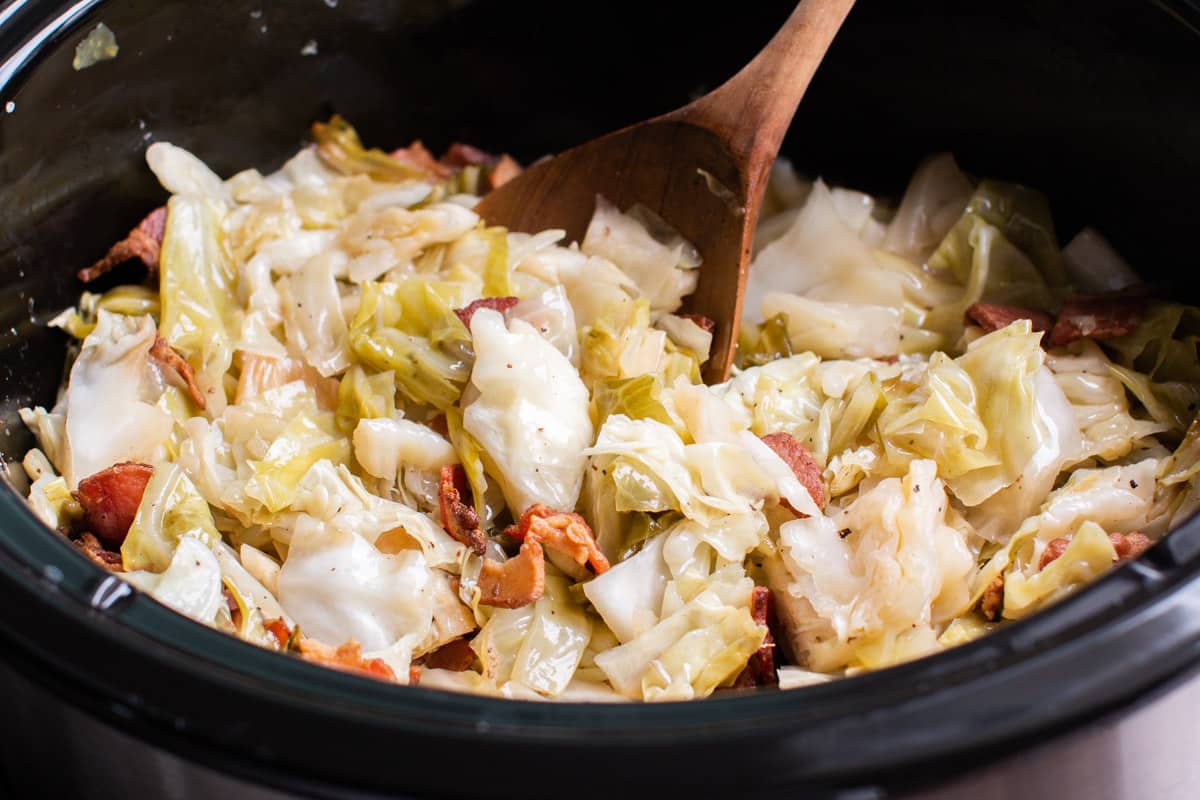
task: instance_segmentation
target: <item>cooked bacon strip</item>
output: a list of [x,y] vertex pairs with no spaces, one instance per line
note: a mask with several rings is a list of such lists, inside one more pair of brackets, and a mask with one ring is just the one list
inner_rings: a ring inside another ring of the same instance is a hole
[[493,297],[491,298],[483,298],[472,301],[469,305],[461,309],[454,309],[455,313],[469,330],[474,313],[481,308],[486,308],[498,311],[505,315],[520,301],[515,297]]
[[[797,479],[808,492],[819,509],[823,509],[826,502],[825,491],[822,479],[822,469],[805,447],[791,434],[780,432],[760,437],[791,469]],[[782,504],[794,513],[801,514],[797,509],[793,508],[787,500],[781,500]]]
[[692,322],[706,332],[711,333],[715,330],[716,325],[713,320],[705,316],[698,314],[689,313],[677,315]]
[[1135,294],[1121,295],[1077,295],[1064,300],[1056,321],[1046,341],[1046,346],[1061,346],[1084,338],[1095,339],[1107,339],[1126,335],[1135,330],[1140,322],[1144,311],[1145,299]]
[[416,140],[407,147],[396,149],[389,154],[391,158],[425,173],[432,178],[439,180],[449,177],[453,171],[433,157],[432,153],[426,148],[420,140]]
[[265,630],[274,637],[278,644],[279,650],[286,650],[291,638],[292,632],[282,618],[275,618],[264,623]]
[[[1135,559],[1151,547],[1153,542],[1138,530],[1130,533],[1109,533],[1109,539],[1117,555],[1114,564]],[[1067,549],[1070,544],[1070,540],[1066,538],[1057,538],[1048,543],[1038,563],[1038,571],[1043,569],[1062,555]]]
[[519,175],[524,170],[517,161],[507,154],[497,156],[467,144],[455,141],[440,158],[440,163],[457,171],[469,166],[483,167],[488,189],[495,189]]
[[975,303],[966,310],[966,318],[989,332],[1004,328],[1018,320],[1027,319],[1031,321],[1033,331],[1049,331],[1055,323],[1050,315],[1043,311],[1016,306],[985,303]]
[[116,548],[120,547],[135,517],[147,484],[153,473],[153,467],[141,463],[123,462],[83,479],[73,494],[85,511],[84,522],[87,529],[106,545]]
[[447,533],[458,541],[469,546],[478,555],[482,556],[485,552],[486,538],[481,528],[479,517],[472,504],[472,494],[463,466],[457,465],[444,465],[439,472],[439,506],[443,526]]
[[571,512],[560,512],[539,503],[526,510],[514,530],[510,528],[507,532],[519,541],[528,542],[532,539],[544,546],[562,553],[581,565],[588,565],[596,575],[602,574],[610,568],[609,562],[597,546],[594,535],[586,521],[578,514]]
[[587,564],[595,574],[601,574],[610,568],[609,562],[597,546],[591,529],[581,516],[572,512],[558,512],[542,504],[535,504],[525,511],[517,525],[509,527],[504,533],[521,542],[520,554],[502,563],[485,559],[478,583],[481,593],[480,603],[505,608],[518,608],[536,600],[543,594],[545,571],[543,545],[562,553],[581,565]]
[[449,642],[424,657],[422,666],[431,669],[442,669],[459,672],[470,669],[475,659],[475,654],[470,645],[470,640],[459,638]]
[[486,181],[491,189],[496,189],[523,173],[523,167],[514,159],[505,153],[494,166],[487,172]]
[[286,358],[281,359],[262,355],[244,354],[237,386],[235,403],[240,404],[269,390],[299,380],[303,381],[315,390],[319,408],[329,411],[337,410],[339,383],[337,379],[324,377],[314,368],[298,359]]
[[1066,550],[1070,543],[1070,540],[1065,538],[1056,538],[1048,543],[1038,563],[1038,571],[1042,570],[1049,564],[1061,556]]
[[155,209],[133,228],[126,237],[112,246],[105,256],[88,267],[79,270],[77,276],[79,280],[86,283],[96,279],[126,261],[136,258],[140,259],[152,274],[158,270],[160,255],[166,220],[166,206]]
[[87,558],[97,565],[110,571],[119,572],[123,571],[122,559],[120,554],[106,549],[93,534],[85,532],[77,539],[73,543]]
[[1002,573],[996,577],[984,592],[980,600],[979,607],[982,614],[989,621],[997,621],[1002,614],[1004,593],[1004,577]]
[[178,381],[185,386],[193,402],[199,410],[203,410],[206,406],[205,398],[195,381],[194,370],[184,357],[168,344],[162,337],[157,336],[149,352],[149,357],[157,363],[163,370],[168,371],[177,376]]
[[543,549],[535,538],[529,538],[523,543],[518,555],[501,563],[490,559],[484,560],[477,584],[481,593],[480,604],[503,608],[519,608],[537,600],[544,592],[545,567]]
[[455,171],[470,166],[491,166],[497,163],[500,158],[473,146],[459,142],[455,142],[450,145],[439,160],[440,164]]
[[751,615],[757,624],[768,629],[762,645],[750,658],[746,666],[732,685],[736,688],[745,688],[764,685],[773,685],[778,683],[778,673],[774,655],[775,643],[770,628],[774,616],[773,597],[769,588],[756,586],[752,591],[750,607]]
[[396,676],[393,670],[384,660],[376,658],[367,659],[362,656],[361,645],[352,639],[338,647],[334,648],[316,640],[304,638],[300,640],[299,648],[300,656],[306,660],[339,670],[381,680],[396,681]]

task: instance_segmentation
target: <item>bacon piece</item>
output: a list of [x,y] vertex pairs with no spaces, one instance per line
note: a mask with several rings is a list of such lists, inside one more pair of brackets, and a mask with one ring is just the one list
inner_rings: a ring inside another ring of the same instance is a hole
[[609,562],[597,546],[591,529],[581,516],[572,512],[558,512],[542,504],[535,504],[525,511],[517,525],[507,528],[505,533],[522,544],[518,555],[502,563],[485,559],[478,582],[481,592],[480,603],[505,608],[518,608],[536,600],[543,594],[545,571],[543,545],[562,553],[581,565],[587,564],[595,574],[601,574],[610,568]]
[[560,512],[539,503],[532,506],[525,511],[514,530],[510,528],[505,531],[514,538],[524,543],[533,540],[546,547],[562,553],[581,565],[588,565],[596,575],[602,574],[610,568],[610,564],[598,547],[593,533],[586,521],[578,514],[571,512]]
[[122,559],[120,554],[106,549],[93,534],[85,532],[77,539],[73,543],[89,560],[101,567],[114,572],[119,572],[123,571]]
[[1138,557],[1152,546],[1153,542],[1138,530],[1130,533],[1120,534],[1110,534],[1109,538],[1115,549],[1118,557],[1118,561],[1129,561]]
[[1129,334],[1138,327],[1144,311],[1145,299],[1135,294],[1119,295],[1075,295],[1064,301],[1059,311],[1058,317],[1046,341],[1046,346],[1061,346],[1084,338],[1097,339],[1113,338]]
[[498,162],[499,157],[470,145],[459,142],[453,142],[447,149],[438,162],[442,165],[453,170],[459,170],[469,166],[492,166]]
[[329,411],[337,410],[339,383],[336,378],[322,376],[315,368],[297,359],[244,354],[234,402],[240,404],[269,390],[301,379],[315,391],[319,408]]
[[178,382],[185,386],[194,404],[202,411],[206,405],[204,396],[195,381],[193,369],[186,359],[167,343],[162,337],[157,336],[149,352],[150,359],[156,362],[162,369],[175,375]]
[[368,659],[363,657],[360,644],[352,639],[338,647],[334,648],[316,640],[306,638],[300,640],[299,649],[301,657],[308,661],[350,673],[382,680],[396,681],[396,676],[393,670],[384,660],[376,658]]
[[1031,321],[1033,331],[1049,331],[1055,323],[1050,315],[1043,311],[1016,306],[985,303],[975,303],[966,310],[966,316],[968,320],[977,324],[986,331],[990,332],[1004,328],[1018,320],[1026,319]]
[[[808,451],[795,437],[788,433],[778,432],[761,437],[762,441],[768,445],[790,467],[798,481],[806,488],[818,508],[822,510],[826,502],[821,468]],[[791,506],[786,500],[781,500],[782,504],[794,513],[800,515],[799,511]]]
[[1004,593],[1004,577],[1002,573],[996,577],[984,592],[980,600],[979,607],[982,614],[989,621],[997,621],[1002,614]]
[[447,165],[440,163],[424,145],[420,140],[416,140],[407,147],[396,149],[389,154],[391,158],[425,173],[432,178],[440,180],[448,177],[454,172]]
[[[1135,559],[1152,546],[1151,540],[1139,531],[1134,531],[1129,533],[1109,533],[1109,539],[1117,555],[1114,564]],[[1070,545],[1070,540],[1065,538],[1057,538],[1048,543],[1038,563],[1038,571],[1043,569],[1062,555]]]
[[103,257],[88,267],[78,270],[77,275],[79,280],[86,283],[96,279],[126,261],[136,258],[140,259],[152,273],[156,272],[159,265],[161,246],[165,229],[167,209],[163,206],[152,211],[120,241],[113,245]]
[[471,321],[475,312],[482,308],[492,309],[500,312],[505,315],[520,301],[515,297],[493,297],[491,298],[483,298],[472,301],[467,307],[460,309],[455,309],[454,312],[469,330]]
[[485,551],[486,539],[481,527],[478,515],[473,507],[471,490],[462,465],[444,465],[439,472],[439,505],[444,529],[456,540],[471,547],[476,554],[482,556]]
[[700,314],[689,313],[676,315],[692,322],[706,332],[711,333],[715,330],[716,324],[712,319]]
[[523,173],[523,167],[514,159],[504,153],[497,162],[486,174],[486,180],[490,189],[496,189]]
[[275,618],[264,623],[265,629],[274,637],[278,644],[279,650],[286,650],[290,641],[292,632],[282,618]]
[[1056,538],[1048,543],[1038,563],[1038,571],[1040,571],[1063,554],[1070,544],[1070,540],[1065,538]]
[[422,667],[433,669],[442,669],[459,672],[469,669],[475,661],[475,654],[470,645],[470,640],[459,638],[449,642],[424,657]]
[[502,563],[489,559],[484,560],[477,584],[481,593],[480,604],[503,608],[519,608],[537,600],[543,594],[545,573],[544,554],[542,547],[534,538],[529,538],[523,543],[518,555]]
[[408,685],[415,686],[419,684],[421,675],[421,668],[416,665],[410,665],[409,672],[409,680]]
[[84,521],[87,529],[106,545],[116,548],[121,545],[134,519],[146,487],[153,473],[153,467],[141,463],[123,462],[83,479],[73,494],[85,511]]
[[773,685],[778,683],[778,674],[774,656],[775,644],[771,629],[774,616],[773,597],[769,588],[756,586],[752,591],[750,607],[751,615],[756,623],[768,629],[762,644],[756,652],[751,655],[746,666],[733,684],[733,688],[745,688],[764,685]]

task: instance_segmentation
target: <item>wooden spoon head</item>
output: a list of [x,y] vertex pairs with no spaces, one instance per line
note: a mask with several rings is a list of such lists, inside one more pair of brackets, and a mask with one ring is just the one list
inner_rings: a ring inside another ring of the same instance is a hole
[[623,211],[639,203],[654,211],[696,247],[702,257],[697,290],[685,300],[680,313],[700,314],[714,321],[712,353],[703,368],[704,381],[714,384],[727,378],[736,343],[742,297],[761,191],[759,175],[750,179],[719,137],[707,129],[677,120],[653,120],[607,135],[532,166],[520,176],[486,195],[475,208],[489,223],[528,233],[557,228],[566,230],[568,241],[581,241],[594,210],[596,194],[601,194]]

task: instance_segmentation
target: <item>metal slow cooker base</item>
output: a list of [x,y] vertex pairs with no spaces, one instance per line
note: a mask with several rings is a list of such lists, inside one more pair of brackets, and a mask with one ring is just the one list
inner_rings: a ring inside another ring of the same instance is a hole
[[[1200,760],[1195,758],[1194,747],[1200,739],[1200,676],[1193,676],[1126,713],[1112,715],[1074,733],[1033,747],[944,784],[901,795],[908,800],[997,800],[1053,798],[1057,800],[1193,800],[1200,795]],[[116,798],[147,797],[192,800],[235,798],[242,800],[283,800],[298,796],[254,785],[203,766],[129,736],[58,699],[7,667],[0,666],[0,684],[6,687],[7,720],[0,730],[0,766],[14,799],[29,797]],[[868,786],[839,795],[856,800],[900,796]],[[63,770],[64,762],[79,766]]]

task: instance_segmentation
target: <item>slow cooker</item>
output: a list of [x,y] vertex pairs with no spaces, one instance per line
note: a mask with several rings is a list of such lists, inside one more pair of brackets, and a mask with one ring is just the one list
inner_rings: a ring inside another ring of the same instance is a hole
[[[10,0],[0,10],[0,449],[9,467],[0,495],[0,662],[5,698],[0,737],[1,790],[20,797],[595,796],[693,793],[700,796],[931,797],[1183,798],[1200,796],[1200,769],[1192,752],[1200,732],[1200,520],[1187,523],[1142,557],[1050,609],[979,641],[900,667],[788,692],[766,690],[682,704],[593,706],[506,701],[376,683],[265,652],[185,620],[93,566],[25,510],[19,460],[31,442],[16,409],[54,401],[67,338],[44,324],[80,292],[74,275],[163,198],[141,158],[148,142],[166,140],[195,151],[224,175],[250,165],[271,170],[303,142],[309,122],[341,112],[372,142],[402,144],[419,137],[436,150],[457,139],[529,160],[681,104],[729,75],[765,42],[792,7],[786,0],[714,6],[675,1],[571,5],[543,0],[323,0],[188,2],[181,0]],[[951,149],[969,171],[1026,182],[1048,192],[1063,235],[1093,224],[1167,296],[1196,299],[1195,187],[1200,181],[1200,8],[1191,0],[1030,0],[985,4],[860,0],[808,92],[783,149],[802,171],[870,191],[897,190],[922,155]],[[72,65],[75,46],[101,20],[116,34],[119,56],[78,71]]]

